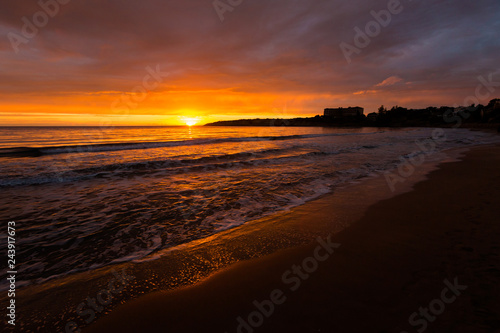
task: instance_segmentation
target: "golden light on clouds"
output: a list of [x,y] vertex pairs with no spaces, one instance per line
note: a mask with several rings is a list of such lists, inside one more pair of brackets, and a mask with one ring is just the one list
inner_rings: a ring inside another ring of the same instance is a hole
[[[324,108],[354,105],[363,106],[367,113],[376,111],[381,104],[417,108],[462,103],[465,97],[475,92],[479,76],[487,77],[498,70],[499,41],[494,32],[498,21],[499,1],[487,0],[480,6],[472,6],[466,0],[457,0],[452,14],[447,1],[436,2],[431,12],[449,13],[446,18],[429,13],[429,8],[414,2],[378,36],[349,65],[338,46],[344,42],[352,44],[354,40],[357,21],[375,9],[372,1],[356,0],[339,7],[337,2],[300,2],[291,7],[283,0],[248,3],[245,11],[235,11],[222,23],[213,8],[200,0],[185,2],[156,1],[146,7],[136,1],[125,0],[118,2],[99,2],[99,8],[86,2],[71,1],[36,34],[14,49],[6,37],[0,47],[0,125],[99,125],[101,118],[110,118],[118,125],[186,125],[179,117],[199,118],[198,124],[225,119],[306,117],[321,114]],[[8,11],[0,11],[0,31],[22,33],[23,19],[41,10],[36,1],[10,1]],[[256,21],[264,26],[255,30]],[[111,16],[101,13],[117,13]]]

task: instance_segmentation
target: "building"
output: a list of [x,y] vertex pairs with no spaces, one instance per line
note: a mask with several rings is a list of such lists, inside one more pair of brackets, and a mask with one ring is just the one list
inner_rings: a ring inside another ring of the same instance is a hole
[[367,116],[367,120],[372,122],[376,122],[378,118],[378,114],[374,112],[373,113],[369,113]]
[[363,116],[364,112],[364,109],[360,107],[349,107],[347,108],[326,108],[324,111],[324,116],[340,119]]

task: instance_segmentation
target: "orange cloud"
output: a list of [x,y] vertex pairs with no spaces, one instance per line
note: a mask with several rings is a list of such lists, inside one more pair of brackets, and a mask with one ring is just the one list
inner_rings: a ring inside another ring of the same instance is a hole
[[[500,9],[500,3],[495,0],[487,0],[480,6],[471,6],[467,0],[455,0],[452,12],[447,2],[438,1],[429,7],[413,1],[351,64],[347,64],[338,46],[344,41],[352,40],[354,28],[364,12],[368,15],[375,5],[373,1],[355,0],[338,5],[335,1],[301,1],[291,6],[284,0],[245,2],[245,10],[235,11],[222,24],[210,3],[200,0],[181,2],[165,0],[148,0],[148,6],[133,0],[111,1],[88,0],[83,2],[71,1],[42,29],[15,53],[7,38],[0,38],[0,124],[95,124],[101,117],[119,119],[120,124],[178,123],[178,116],[201,117],[202,122],[222,119],[308,116],[320,114],[325,107],[360,105],[368,111],[375,111],[381,104],[414,107],[460,103],[467,96],[475,92],[477,77],[497,70],[500,44],[494,33],[498,20],[495,15]],[[10,1],[0,13],[0,34],[21,33],[24,16],[28,17],[40,9],[36,2]],[[146,68],[160,68],[165,75],[157,86],[148,85],[145,96],[138,95],[149,72]]]

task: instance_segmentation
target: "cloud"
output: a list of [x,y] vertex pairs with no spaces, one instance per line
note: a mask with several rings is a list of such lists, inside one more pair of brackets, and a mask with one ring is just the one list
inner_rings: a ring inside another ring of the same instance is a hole
[[[387,0],[319,0],[305,1],[299,0],[245,1],[231,12],[226,12],[224,23],[220,21],[211,0],[176,1],[172,0],[101,0],[70,1],[26,44],[20,45],[20,53],[14,53],[7,37],[8,32],[21,33],[23,16],[30,20],[40,8],[36,1],[3,0],[0,14],[0,111],[6,111],[21,100],[25,103],[44,106],[44,110],[51,110],[51,104],[64,105],[83,112],[93,112],[92,104],[106,109],[116,94],[129,93],[143,80],[146,66],[159,66],[170,74],[156,91],[150,101],[141,105],[150,113],[169,113],[165,106],[175,108],[190,104],[203,105],[203,96],[213,109],[258,113],[276,107],[275,101],[302,100],[295,107],[296,112],[310,114],[321,111],[321,103],[362,105],[369,109],[391,103],[413,107],[434,103],[453,104],[474,92],[477,77],[497,70],[500,50],[500,2],[496,0],[482,0],[480,6],[467,0],[402,1],[404,8],[348,65],[338,45],[342,42],[352,43],[356,27],[364,28],[373,18],[369,12],[387,9]],[[242,100],[257,104],[237,103],[236,94]],[[414,84],[400,86],[401,78]]]
[[404,80],[397,76],[392,76],[375,85],[375,87],[386,87],[394,85],[403,81]]

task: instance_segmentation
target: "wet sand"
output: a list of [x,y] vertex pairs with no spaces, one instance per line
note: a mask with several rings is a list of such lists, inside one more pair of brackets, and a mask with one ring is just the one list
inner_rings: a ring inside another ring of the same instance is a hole
[[[282,216],[283,224],[295,233],[306,232],[311,228],[320,231],[321,242],[309,240],[307,244],[279,251],[263,257],[235,263],[194,285],[170,291],[152,293],[125,303],[98,320],[83,332],[379,332],[500,332],[500,216],[498,205],[500,194],[500,146],[477,147],[468,152],[462,161],[442,164],[439,169],[430,173],[427,179],[415,185],[414,190],[373,204],[366,210],[357,210],[335,216],[336,209],[329,209],[328,197],[318,201],[315,209],[305,208]],[[380,183],[344,199],[344,213],[350,209],[349,200],[373,200],[374,192],[387,197]],[[338,226],[349,224],[356,221],[349,227],[337,233]],[[254,247],[252,237],[242,240]],[[266,227],[259,227],[262,235],[266,235]],[[330,234],[330,243],[341,245],[325,245]]]

